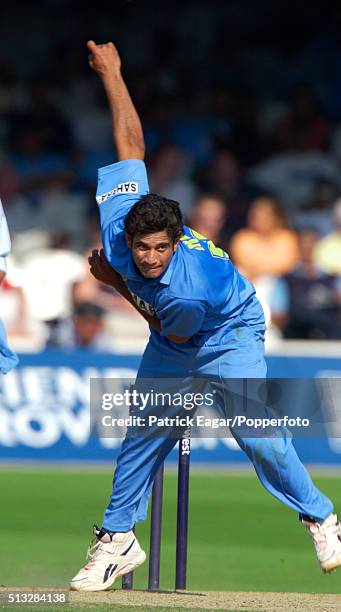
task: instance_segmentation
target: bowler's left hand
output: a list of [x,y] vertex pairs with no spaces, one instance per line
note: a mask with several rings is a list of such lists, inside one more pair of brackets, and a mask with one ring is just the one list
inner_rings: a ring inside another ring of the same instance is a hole
[[91,274],[99,281],[106,284],[114,287],[119,284],[122,284],[122,278],[111,266],[105,256],[103,250],[94,249],[88,259]]

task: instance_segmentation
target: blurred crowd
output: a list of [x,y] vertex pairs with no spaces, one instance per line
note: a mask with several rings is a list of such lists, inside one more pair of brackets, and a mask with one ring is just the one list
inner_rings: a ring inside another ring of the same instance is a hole
[[[274,337],[309,339],[341,339],[341,48],[337,25],[341,20],[339,9],[323,23],[310,15],[310,38],[305,38],[303,29],[291,38],[291,47],[276,33],[277,18],[270,2],[244,3],[201,2],[173,3],[171,16],[154,12],[153,3],[120,3],[111,22],[108,6],[93,28],[94,14],[82,6],[82,24],[77,22],[78,1],[68,7],[69,18],[60,31],[60,4],[50,0],[40,10],[22,5],[20,28],[29,20],[30,38],[18,37],[14,58],[6,43],[18,16],[9,7],[0,26],[0,193],[12,235],[13,247],[7,278],[0,292],[0,311],[14,346],[22,350],[39,350],[45,347],[71,349],[78,347],[111,350],[118,335],[145,335],[145,324],[122,298],[90,276],[86,259],[93,248],[100,248],[99,222],[95,198],[97,168],[115,161],[111,131],[111,119],[100,84],[87,65],[86,39],[115,40],[121,51],[125,76],[143,123],[147,149],[147,164],[151,190],[179,201],[187,224],[229,252],[232,261],[255,285]],[[297,26],[303,18],[297,8]],[[265,30],[269,18],[273,29]]]

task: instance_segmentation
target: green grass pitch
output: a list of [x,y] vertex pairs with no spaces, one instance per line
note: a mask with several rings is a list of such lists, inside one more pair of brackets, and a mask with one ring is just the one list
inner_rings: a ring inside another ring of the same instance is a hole
[[[330,593],[340,593],[340,574],[325,576],[320,572],[311,543],[295,514],[265,492],[253,474],[232,475],[227,472],[197,472],[192,470],[190,486],[189,547],[188,556],[188,589],[194,590],[271,591]],[[14,469],[0,471],[1,504],[0,509],[1,548],[0,563],[1,586],[55,586],[67,588],[68,581],[84,563],[92,522],[100,523],[111,487],[111,474],[107,471],[66,471],[56,469],[34,471]],[[175,572],[176,472],[167,472],[165,477],[161,577],[161,589],[173,589]],[[341,509],[341,490],[338,477],[320,477],[314,479],[317,485],[334,500],[336,508]],[[147,562],[135,572],[134,587],[146,589],[148,566]],[[148,552],[148,522],[137,525],[137,537]]]

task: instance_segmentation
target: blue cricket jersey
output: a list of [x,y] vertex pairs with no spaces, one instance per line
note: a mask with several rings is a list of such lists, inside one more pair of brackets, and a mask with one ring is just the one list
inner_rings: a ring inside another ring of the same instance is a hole
[[140,160],[126,160],[99,169],[98,174],[97,202],[99,206],[104,253],[111,265],[122,277],[139,308],[157,317],[161,324],[161,334],[151,327],[151,341],[172,353],[176,344],[167,340],[167,335],[190,336],[188,341],[175,347],[178,353],[196,347],[213,347],[237,344],[244,328],[251,329],[259,340],[264,339],[264,316],[260,304],[256,298],[254,286],[235,269],[226,252],[215,246],[212,242],[186,226],[178,247],[165,272],[156,279],[147,279],[141,275],[134,263],[131,251],[125,239],[124,220],[131,207],[144,195],[149,192],[148,181],[144,162]]

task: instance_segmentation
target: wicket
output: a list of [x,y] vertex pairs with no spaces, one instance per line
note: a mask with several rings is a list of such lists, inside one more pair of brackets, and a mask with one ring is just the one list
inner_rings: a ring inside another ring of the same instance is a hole
[[[188,428],[179,441],[178,472],[177,522],[176,549],[175,590],[186,590],[187,576],[188,521],[189,490],[190,450],[190,431]],[[148,590],[153,591],[159,590],[160,576],[161,544],[163,489],[164,466],[162,463],[156,475],[152,491],[149,559]],[[122,589],[133,589],[133,574],[132,572],[122,577]]]

